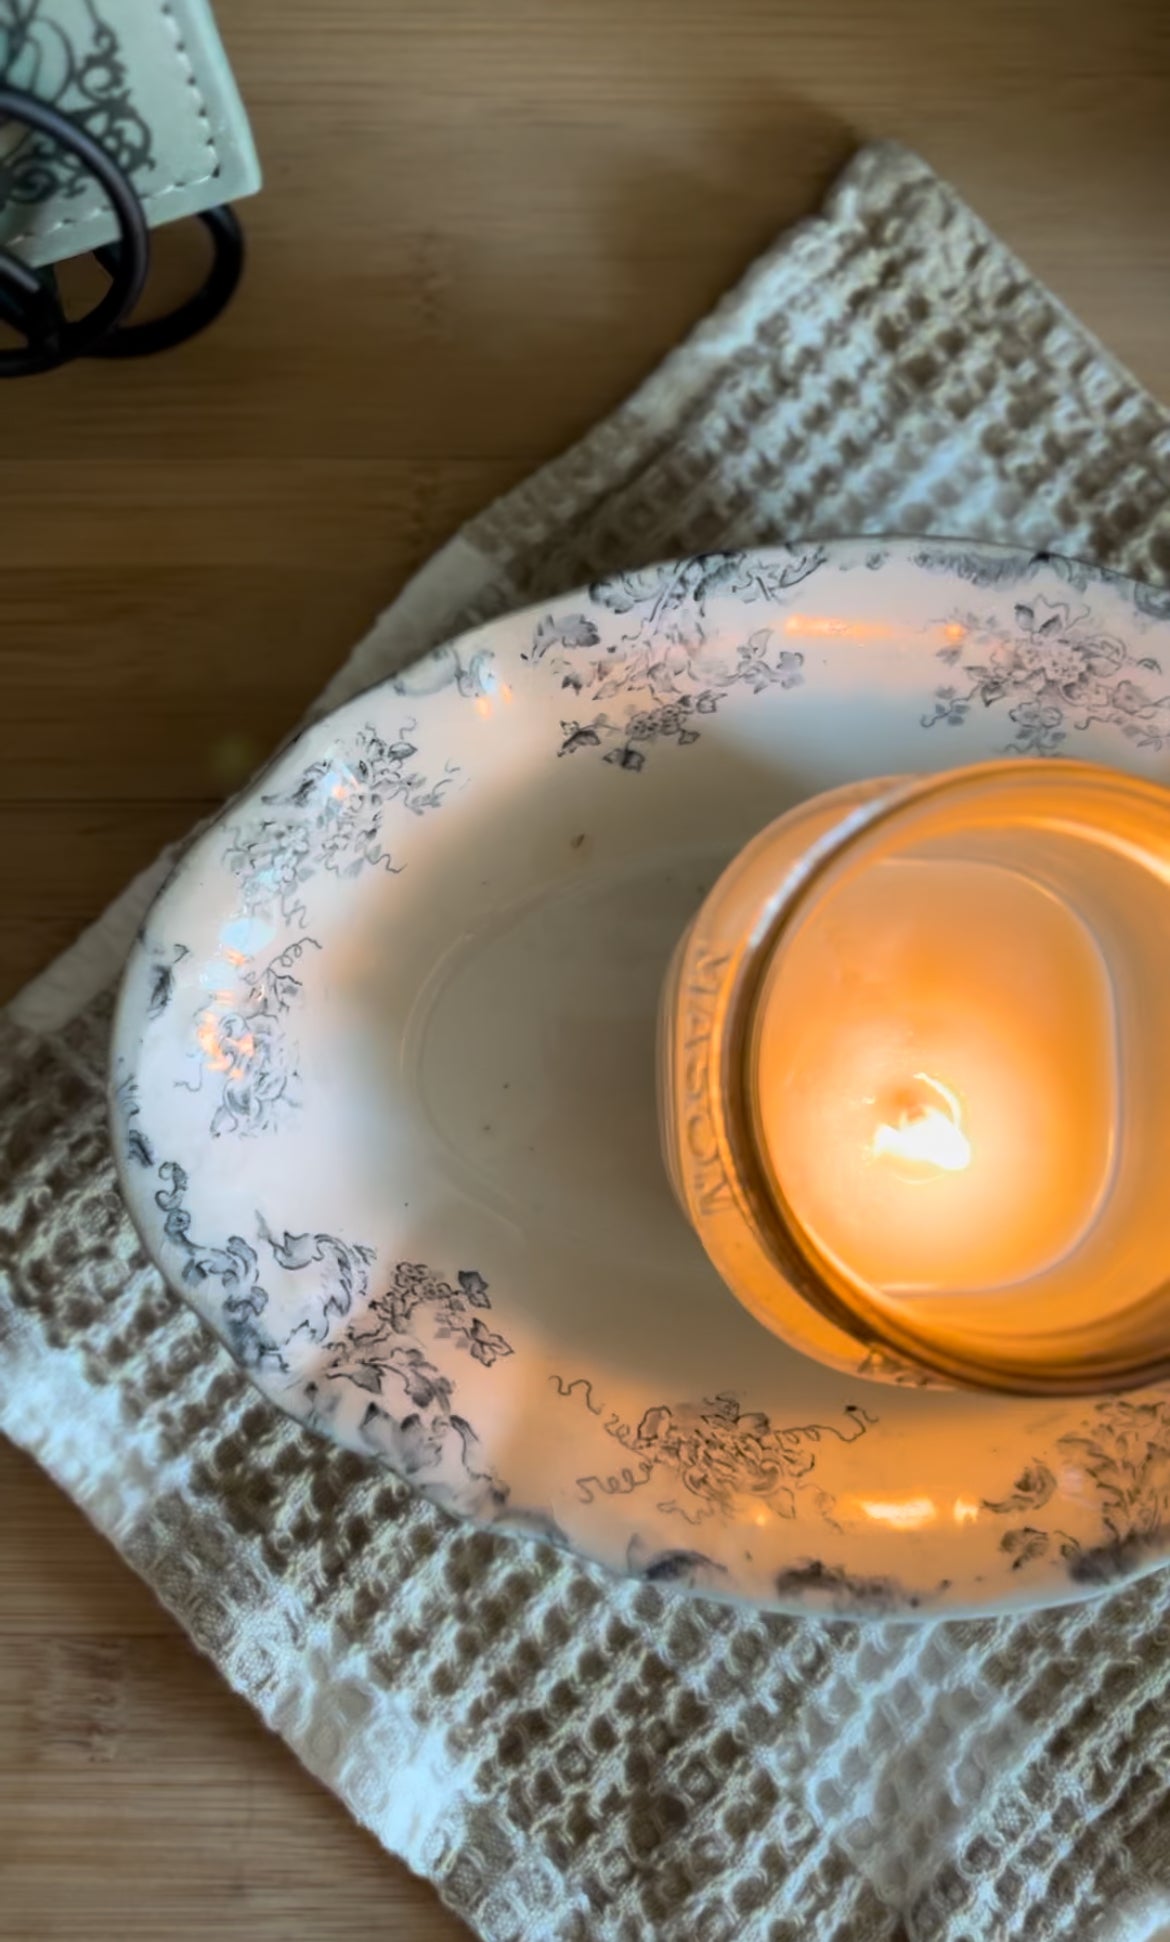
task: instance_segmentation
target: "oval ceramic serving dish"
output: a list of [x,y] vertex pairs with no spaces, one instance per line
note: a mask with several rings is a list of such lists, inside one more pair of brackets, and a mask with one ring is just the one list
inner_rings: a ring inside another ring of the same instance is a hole
[[150,913],[126,974],[113,1040],[113,1125],[127,1201],[151,1254],[273,1400],[310,1427],[386,1462],[455,1513],[548,1536],[616,1569],[781,1608],[922,1614],[1064,1600],[1145,1569],[1170,1553],[1170,1391],[1061,1403],[886,1386],[810,1364],[756,1324],[722,1286],[673,1202],[659,1154],[654,1081],[655,1004],[674,943],[730,854],[759,827],[808,794],[860,778],[1023,754],[1074,754],[1170,782],[1170,596],[1076,563],[959,543],[864,541],[698,557],[620,578],[480,629],[306,730],[190,850]]

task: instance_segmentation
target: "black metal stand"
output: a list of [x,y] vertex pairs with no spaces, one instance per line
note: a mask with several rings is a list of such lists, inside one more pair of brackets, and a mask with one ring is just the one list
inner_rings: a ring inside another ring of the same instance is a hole
[[22,346],[0,350],[0,378],[45,373],[80,357],[128,358],[150,355],[179,344],[205,328],[227,305],[241,277],[245,254],[242,228],[232,209],[222,205],[202,212],[200,218],[211,235],[215,255],[206,281],[194,295],[166,316],[137,324],[127,321],[142,293],[150,269],[150,235],[141,202],[128,176],[91,135],[68,115],[22,91],[0,84],[0,118],[13,118],[46,135],[76,157],[101,185],[119,222],[119,239],[93,253],[110,278],[109,288],[89,312],[75,321],[64,316],[52,270],[35,270],[0,246],[0,316],[25,340]]

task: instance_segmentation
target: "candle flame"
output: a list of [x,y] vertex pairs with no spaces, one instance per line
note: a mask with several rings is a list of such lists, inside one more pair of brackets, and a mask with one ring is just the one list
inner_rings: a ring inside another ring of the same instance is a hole
[[901,1111],[896,1124],[881,1122],[874,1133],[871,1150],[875,1158],[886,1156],[951,1172],[963,1171],[971,1161],[971,1143],[961,1125],[962,1113],[959,1100],[951,1089],[924,1072],[914,1074],[915,1080],[932,1091],[942,1103],[917,1102]]

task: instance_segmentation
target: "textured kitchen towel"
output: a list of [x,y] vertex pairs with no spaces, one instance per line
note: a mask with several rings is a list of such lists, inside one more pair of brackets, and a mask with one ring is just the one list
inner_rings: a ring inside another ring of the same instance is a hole
[[[608,1577],[554,1550],[453,1525],[388,1473],[312,1438],[274,1411],[142,1257],[119,1200],[105,1129],[103,1078],[112,979],[158,871],[151,872],[18,1002],[0,1027],[0,1422],[73,1495],[296,1754],[490,1942],[1100,1942],[1157,1934],[1170,1884],[1170,1583],[1160,1572],[1095,1603],[1050,1614],[904,1627],[758,1616]],[[654,556],[809,535],[929,531],[1059,547],[1161,582],[1170,579],[1170,420],[917,158],[877,146],[858,155],[819,215],[787,235],[636,396],[571,452],[472,522],[406,589],[328,691],[332,703],[472,620]],[[1170,1455],[1148,1482],[1170,1511]]]

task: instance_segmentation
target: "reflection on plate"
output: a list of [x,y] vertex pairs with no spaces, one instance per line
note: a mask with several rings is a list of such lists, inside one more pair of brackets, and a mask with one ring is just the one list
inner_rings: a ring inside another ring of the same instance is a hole
[[787,1609],[933,1614],[1066,1599],[1145,1569],[1170,1553],[1170,1392],[1058,1404],[876,1385],[811,1365],[759,1327],[721,1286],[671,1199],[658,1154],[653,1069],[656,993],[676,937],[737,845],[801,797],[851,779],[1021,754],[1075,755],[1170,780],[1170,596],[1051,556],[924,540],[802,546],[695,558],[612,580],[468,635],[306,730],[194,846],[150,913],[126,976],[115,1033],[112,1118],[127,1202],[153,1256],[271,1398],[310,1427],[382,1459],[457,1514],[555,1539],[616,1569]]

